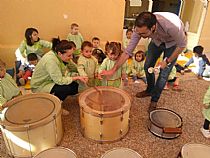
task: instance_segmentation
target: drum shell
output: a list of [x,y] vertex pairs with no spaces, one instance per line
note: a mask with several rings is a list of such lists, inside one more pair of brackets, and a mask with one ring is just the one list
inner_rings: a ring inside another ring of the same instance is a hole
[[60,147],[56,148],[50,148],[43,151],[42,151],[33,157],[36,158],[77,158],[76,154],[71,150],[66,148]]
[[100,157],[102,158],[142,158],[142,156],[135,151],[131,149],[127,148],[115,148],[113,149],[112,149],[108,151],[104,154]]
[[[80,112],[80,119],[81,123],[82,133],[85,137],[101,142],[109,142],[116,141],[120,139],[126,135],[129,129],[129,110],[122,115],[119,115],[111,117],[103,117],[103,118],[92,115],[83,111],[81,107]],[[101,125],[101,123],[102,119],[103,121]],[[102,137],[99,135],[102,134]]]
[[200,144],[188,143],[184,145],[181,150],[181,158],[206,158],[210,156],[210,146],[208,145]]
[[[150,120],[148,124],[148,128],[150,131],[151,132],[155,135],[161,138],[169,139],[173,139],[178,137],[179,136],[181,135],[177,133],[165,133],[164,131],[164,127],[162,126],[157,125],[154,121],[154,120],[151,119],[151,112],[150,114]],[[181,128],[182,126],[182,120],[180,116],[176,113],[173,111],[167,109],[161,108],[157,108],[155,111],[161,110],[172,113],[178,118],[179,118],[180,122],[180,125],[175,128]]]
[[[63,136],[63,130],[61,116],[61,104],[57,106],[56,111],[52,112],[49,117],[46,118],[37,122],[30,124],[20,125],[9,123],[6,119],[2,119],[1,126],[2,133],[4,140],[5,144],[9,154],[15,157],[30,157],[36,154],[41,151],[46,149],[50,147],[53,147],[59,144]],[[55,104],[60,104],[60,101],[56,99],[52,96],[44,93],[45,94],[30,94],[25,96],[23,96],[27,98],[36,97],[39,95],[43,96],[41,97],[52,99]],[[9,108],[4,112],[6,113]],[[21,98],[16,99],[19,101],[20,99]]]
[[130,96],[124,91],[118,88],[112,87],[105,87],[101,86],[97,88],[103,92],[106,91],[108,95],[112,91],[114,96],[112,99],[116,99],[115,102],[118,98],[117,97],[118,94],[120,96],[122,100],[119,99],[119,100],[121,107],[116,106],[116,108],[107,110],[102,110],[91,108],[87,106],[84,98],[88,97],[88,95],[92,93],[97,91],[94,88],[85,91],[79,96],[80,112],[80,120],[82,131],[83,136],[87,137],[88,138],[102,143],[103,142],[110,142],[118,140],[124,137],[127,133],[129,129],[129,117],[131,102]]

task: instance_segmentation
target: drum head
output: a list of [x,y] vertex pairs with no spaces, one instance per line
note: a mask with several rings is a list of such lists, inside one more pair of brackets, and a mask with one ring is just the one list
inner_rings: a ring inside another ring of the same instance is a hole
[[113,87],[99,86],[101,87],[91,88],[89,89],[80,94],[79,99],[80,108],[81,107],[83,108],[85,112],[94,114],[93,113],[97,114],[102,112],[106,115],[114,113],[118,115],[119,113],[127,111],[130,108],[131,102],[130,96],[124,91],[121,89]]
[[125,148],[115,148],[117,149],[113,149],[106,152],[105,154],[100,157],[102,158],[142,158],[142,156],[141,156],[135,151],[131,149]]
[[52,148],[45,150],[41,152],[35,156],[33,157],[36,158],[76,158],[76,154],[72,151],[71,150],[66,148],[61,148],[61,147],[59,148]]
[[25,126],[26,124],[30,126],[31,128],[37,124],[35,123],[39,123],[39,125],[50,122],[53,118],[53,114],[54,115],[59,113],[61,109],[60,100],[52,95],[43,93],[39,94],[38,93],[36,94],[30,94],[18,97],[12,100],[7,103],[8,108],[5,113],[4,118],[3,124],[7,127],[8,126],[20,127],[20,128]]
[[175,128],[180,127],[181,127],[182,123],[182,120],[180,116],[174,112],[170,110],[164,109],[157,109],[150,112],[150,118],[151,122],[157,126],[162,128],[167,127]]
[[185,144],[182,148],[181,153],[183,158],[206,158],[210,157],[210,146],[209,146],[202,144]]

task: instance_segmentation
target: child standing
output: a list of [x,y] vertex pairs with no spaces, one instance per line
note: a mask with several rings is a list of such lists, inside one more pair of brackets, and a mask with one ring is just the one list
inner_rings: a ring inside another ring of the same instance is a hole
[[15,97],[19,95],[20,93],[20,91],[15,82],[10,75],[6,73],[6,65],[1,59],[0,62],[0,112],[3,108],[3,104]]
[[87,86],[90,87],[96,86],[95,85],[95,78],[97,77],[98,73],[98,64],[97,60],[92,54],[92,47],[93,49],[92,43],[88,41],[84,41],[82,44],[81,49],[81,55],[79,57],[77,65],[78,65],[77,69],[80,76],[88,77],[87,85],[81,84],[80,85],[80,90],[84,90]]
[[[131,29],[127,29],[126,34],[126,36],[123,40],[123,47],[126,48],[127,48],[128,45],[131,39],[133,32],[133,30]],[[134,55],[136,51],[137,53],[137,49],[135,47],[134,51]]]
[[202,126],[201,131],[204,137],[209,138],[210,138],[210,125],[209,127],[210,123],[210,87],[209,87],[204,97],[203,102],[204,109],[203,110],[203,114],[205,119],[204,121],[203,128]]
[[141,79],[145,84],[147,83],[145,75],[144,67],[145,53],[142,51],[137,51],[135,55],[131,66],[131,70],[133,78],[134,83],[139,83],[138,79]]
[[[114,42],[107,42],[105,47],[106,49],[107,58],[105,59],[104,60],[102,64],[100,65],[99,69],[99,73],[103,71],[104,70],[109,70],[113,68],[117,60],[122,52],[120,43]],[[126,78],[126,64],[123,65],[123,66],[119,68],[116,72],[111,78],[107,79],[104,78],[102,81],[102,85],[105,86],[109,86],[118,87],[118,88],[120,87],[122,83],[122,79],[125,80]],[[100,75],[99,78],[101,78]]]
[[74,58],[78,58],[78,57],[80,53],[81,46],[84,40],[82,36],[79,31],[79,25],[75,23],[72,23],[71,26],[71,32],[68,34],[67,39],[69,41],[73,41],[76,45],[76,49],[73,54],[74,56]]
[[25,63],[24,65],[21,65],[19,69],[19,73],[17,75],[18,79],[19,77],[19,82],[21,86],[24,86],[26,83],[29,77],[31,77],[35,67],[36,66],[38,62],[38,58],[36,54],[35,53],[31,53],[27,55],[28,64]]

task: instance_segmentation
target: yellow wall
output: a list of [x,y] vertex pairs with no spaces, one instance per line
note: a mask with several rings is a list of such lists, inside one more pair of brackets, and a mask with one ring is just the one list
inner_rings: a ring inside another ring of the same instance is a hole
[[78,23],[80,27],[80,31],[85,39],[90,41],[93,36],[98,36],[101,40],[103,46],[107,40],[112,41],[122,41],[125,1],[121,0],[1,0],[0,9],[0,58],[4,60],[8,65],[12,65],[12,64],[15,59],[14,52],[24,38],[24,32],[27,27],[34,27],[38,29],[39,35],[42,39],[51,40],[52,37],[57,37],[59,35],[61,39],[65,39],[70,30],[70,24],[74,22]]
[[204,47],[204,51],[206,52],[210,52],[210,43],[209,45],[210,41],[210,30],[209,32],[210,26],[210,4],[208,7],[206,16],[202,30],[200,38],[199,43],[200,44]]

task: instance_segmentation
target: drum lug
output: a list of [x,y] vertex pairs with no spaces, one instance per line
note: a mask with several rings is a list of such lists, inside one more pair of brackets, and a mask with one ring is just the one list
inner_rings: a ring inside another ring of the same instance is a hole
[[103,119],[100,120],[100,125],[103,125]]
[[85,108],[81,107],[82,112],[82,116],[84,119],[84,109]]
[[103,114],[101,114],[103,113],[99,114],[101,119],[100,121],[100,125],[104,124],[103,123]]
[[124,134],[123,133],[123,130],[121,128],[120,130],[120,135]]
[[124,118],[123,117],[124,111],[121,111],[121,120],[120,118],[121,122],[122,122]]
[[101,140],[103,136],[101,132],[100,134],[100,138]]

